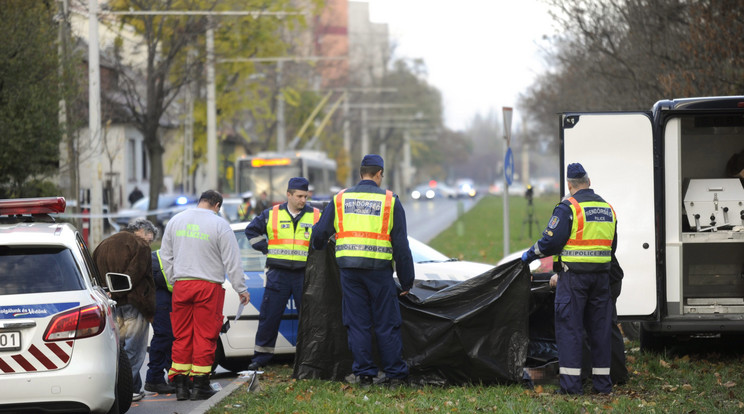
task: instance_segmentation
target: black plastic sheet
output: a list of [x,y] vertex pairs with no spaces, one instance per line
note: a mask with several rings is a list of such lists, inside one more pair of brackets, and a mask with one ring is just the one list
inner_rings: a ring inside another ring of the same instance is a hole
[[298,335],[293,373],[293,377],[299,379],[308,379],[343,380],[350,374],[353,358],[348,346],[346,329],[342,321],[342,295],[339,270],[335,260],[335,243],[331,242],[323,251],[310,250],[306,267],[299,319]]
[[528,345],[528,326],[530,295],[530,277],[526,267],[518,260],[495,268],[483,274],[427,295],[418,287],[413,290],[413,295],[400,301],[403,320],[403,330],[404,356],[409,366],[411,379],[420,383],[441,383],[456,384],[477,382],[484,383],[516,383],[522,380]]
[[[517,259],[461,283],[434,281],[417,281],[409,296],[399,298],[402,316],[403,353],[410,370],[411,380],[418,383],[455,384],[478,382],[485,383],[519,383],[522,379],[529,341],[530,277],[527,267]],[[352,357],[348,347],[346,330],[342,322],[340,277],[331,243],[325,250],[316,252],[311,251],[308,259],[299,323],[297,348],[293,376],[300,379],[344,380],[351,372]]]

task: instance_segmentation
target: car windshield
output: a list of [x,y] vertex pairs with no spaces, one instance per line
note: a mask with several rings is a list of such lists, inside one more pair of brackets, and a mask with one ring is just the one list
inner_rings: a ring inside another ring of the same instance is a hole
[[415,263],[430,262],[434,262],[449,261],[450,258],[425,244],[413,238],[409,237],[408,239],[411,252],[412,252],[413,260]]
[[238,201],[229,201],[225,200],[222,205],[222,210],[224,214],[227,218],[229,222],[238,222],[239,220],[238,214],[238,210],[241,204],[242,204],[242,200]]
[[241,260],[242,266],[244,271],[264,271],[266,260],[266,256],[259,251],[253,249],[243,230],[239,230],[234,232],[237,239],[240,250]]
[[62,247],[22,247],[0,246],[0,295],[39,293],[78,290],[84,289],[81,276],[70,250]]

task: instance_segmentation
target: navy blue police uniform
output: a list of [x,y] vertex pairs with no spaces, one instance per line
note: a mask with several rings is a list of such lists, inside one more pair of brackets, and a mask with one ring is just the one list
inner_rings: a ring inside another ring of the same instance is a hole
[[[306,261],[284,260],[267,257],[266,266],[266,279],[263,297],[259,312],[259,324],[255,339],[255,351],[249,369],[255,369],[265,366],[270,361],[274,354],[280,323],[290,297],[294,299],[295,307],[298,311],[301,307],[302,293]],[[252,220],[245,229],[245,233],[253,248],[265,254],[269,254],[269,248],[267,236],[267,227],[272,208],[268,208]],[[297,216],[288,215],[291,219],[291,224],[294,230],[305,223],[299,223],[305,214],[314,214],[314,208],[306,204]],[[300,177],[296,177],[289,180],[288,189],[308,190],[308,181]],[[278,206],[279,210],[288,211],[287,202]],[[311,227],[307,227],[306,231],[309,242]],[[280,225],[289,225],[289,223],[280,223]]]
[[171,386],[166,387],[165,375],[171,367],[171,351],[174,338],[172,330],[170,315],[172,308],[172,287],[168,283],[163,271],[161,262],[159,258],[159,251],[152,252],[152,267],[156,290],[156,309],[152,323],[153,333],[149,349],[149,359],[145,387],[146,391],[161,392],[174,392],[175,388]]
[[[352,371],[360,380],[377,376],[379,369],[375,363],[372,336],[373,331],[377,341],[377,349],[386,379],[405,379],[408,375],[408,367],[402,357],[402,339],[400,329],[402,322],[398,299],[398,293],[392,275],[394,262],[402,291],[410,291],[414,281],[413,261],[408,242],[405,212],[397,196],[390,194],[394,199],[392,215],[393,225],[389,235],[392,246],[392,261],[364,258],[339,256],[339,245],[336,246],[337,260],[340,271],[343,300],[342,311],[343,322],[347,329],[349,347],[353,357]],[[323,249],[332,235],[336,233],[335,223],[337,214],[335,202],[331,202],[326,207],[318,223],[314,226],[311,241],[312,247],[317,250]],[[355,194],[363,193],[386,194],[374,181],[362,179],[357,185],[343,191],[344,195],[352,201]],[[350,202],[349,208],[341,207],[343,215],[366,214],[383,215],[385,210],[357,211],[356,207],[365,204]],[[383,167],[383,159],[377,155],[366,155],[361,164]]]
[[[592,373],[594,392],[610,393],[612,389],[610,370],[612,303],[609,286],[610,280],[610,263],[573,263],[557,260],[556,265],[559,276],[555,300],[555,324],[559,358],[560,392],[571,394],[583,394],[581,381],[582,347],[585,328],[588,333],[592,357]],[[571,208],[571,197],[578,203],[594,202],[605,203],[603,199],[591,189],[585,188],[562,200],[554,209],[553,214],[540,239],[521,257],[526,264],[538,258],[553,256],[557,258],[566,253],[565,247],[571,237],[573,222],[577,220]],[[614,213],[609,209],[596,209],[599,215],[587,214],[582,218],[588,223],[615,221]],[[567,178],[581,178],[587,174],[579,163],[568,166]],[[614,256],[617,244],[617,235],[615,230],[611,244],[611,251],[608,255]]]

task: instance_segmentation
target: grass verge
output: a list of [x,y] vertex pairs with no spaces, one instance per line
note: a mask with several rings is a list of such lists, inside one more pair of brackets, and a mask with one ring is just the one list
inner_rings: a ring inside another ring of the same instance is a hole
[[[526,389],[520,385],[489,385],[475,384],[447,387],[402,387],[395,389],[376,387],[361,389],[355,385],[329,381],[292,379],[292,365],[271,364],[259,380],[260,389],[249,393],[245,386],[238,389],[207,413],[419,413],[442,412],[578,413],[601,412],[678,413],[721,413],[744,412],[744,364],[741,359],[743,352],[735,345],[743,342],[740,337],[735,340],[695,340],[678,344],[663,354],[640,353],[637,342],[626,343],[628,368],[631,375],[628,383],[615,388],[612,396],[585,395],[581,396],[554,395],[555,385],[539,385],[532,389]],[[429,244],[450,256],[468,260],[495,263],[503,256],[502,198],[498,197],[485,197],[475,206]],[[535,198],[534,203],[534,222],[531,236],[525,222],[528,206],[525,198],[511,197],[510,247],[512,251],[530,246],[538,238],[558,198]]]

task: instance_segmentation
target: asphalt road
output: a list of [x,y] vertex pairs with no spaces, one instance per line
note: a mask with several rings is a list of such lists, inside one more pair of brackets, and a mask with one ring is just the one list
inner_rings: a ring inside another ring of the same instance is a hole
[[[462,199],[458,200],[442,199],[427,201],[406,200],[402,200],[405,209],[409,235],[424,243],[428,242],[443,230],[450,226],[460,215],[467,211],[475,205],[476,199]],[[162,395],[147,393],[141,401],[133,402],[128,414],[151,414],[167,413],[182,414],[189,413],[194,414],[204,412],[214,400],[210,399],[208,403],[202,401],[177,401],[174,394]],[[231,388],[231,384],[238,380],[237,374],[218,367],[216,374],[211,379],[213,383],[217,383],[223,388]],[[144,382],[147,369],[147,360],[141,370],[141,375]]]

